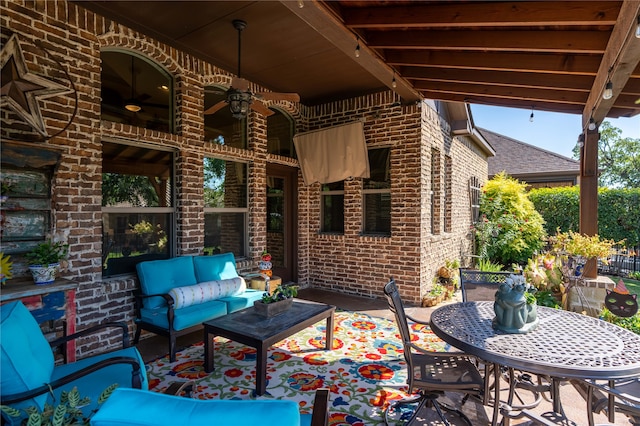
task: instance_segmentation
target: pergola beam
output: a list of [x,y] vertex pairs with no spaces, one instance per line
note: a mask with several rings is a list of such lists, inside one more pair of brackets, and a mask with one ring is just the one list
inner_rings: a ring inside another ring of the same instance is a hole
[[[640,39],[634,37],[640,13],[640,1],[634,0],[625,0],[622,6],[600,65],[582,114],[582,120],[583,130],[587,127],[591,117],[597,123],[601,123],[605,119],[633,72],[640,62]],[[609,80],[613,83],[613,97],[607,100],[602,97],[606,85]]]

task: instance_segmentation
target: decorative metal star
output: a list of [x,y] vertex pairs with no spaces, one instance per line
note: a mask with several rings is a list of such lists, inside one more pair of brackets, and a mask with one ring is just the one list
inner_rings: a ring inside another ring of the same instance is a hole
[[72,92],[72,90],[58,83],[37,75],[29,71],[16,34],[13,34],[0,53],[1,78],[0,99],[0,108],[7,106],[17,114],[40,134],[46,137],[47,135],[38,100]]

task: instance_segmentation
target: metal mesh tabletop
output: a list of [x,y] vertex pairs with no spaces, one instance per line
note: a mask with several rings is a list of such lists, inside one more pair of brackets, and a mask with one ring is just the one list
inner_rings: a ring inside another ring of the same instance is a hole
[[462,350],[488,361],[535,373],[570,378],[612,379],[640,375],[640,336],[615,325],[583,314],[543,307],[538,307],[539,326],[534,330],[525,334],[510,334],[493,329],[492,321],[495,316],[493,309],[493,302],[463,302],[444,306],[434,311],[431,316],[431,326],[435,334],[444,340]]

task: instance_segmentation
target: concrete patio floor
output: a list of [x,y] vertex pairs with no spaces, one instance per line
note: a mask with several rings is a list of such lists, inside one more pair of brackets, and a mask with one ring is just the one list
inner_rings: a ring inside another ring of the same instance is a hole
[[[394,320],[393,314],[388,310],[386,300],[382,299],[367,298],[318,289],[301,289],[297,297],[305,299],[334,305],[340,309],[365,313],[374,316]],[[586,401],[570,382],[563,382],[560,388],[560,393],[563,407],[567,418],[572,421],[557,424],[572,426],[587,426]],[[490,424],[493,407],[484,407],[481,403],[470,399],[460,407],[460,397],[455,394],[447,394],[444,401],[463,411],[472,421],[474,425],[482,426]],[[149,362],[168,353],[168,342],[166,338],[153,336],[140,341],[138,346],[145,362]],[[436,308],[430,308],[415,306],[406,306],[406,312],[411,316],[419,320],[428,322],[431,312]],[[178,348],[185,347],[202,340],[202,332],[196,332],[178,339]],[[418,424],[427,425],[439,425],[443,423],[435,419],[433,410],[424,410]],[[549,415],[552,411],[550,402],[543,400],[534,412],[539,415]],[[615,425],[619,426],[638,425],[622,414],[617,414]],[[513,419],[511,425],[535,425],[532,421],[524,419]],[[608,424],[606,416],[598,413],[595,417],[596,424]],[[466,424],[453,416],[451,420],[451,425]],[[451,301],[455,302],[460,299],[459,291],[456,298]],[[501,388],[505,389],[506,384]]]

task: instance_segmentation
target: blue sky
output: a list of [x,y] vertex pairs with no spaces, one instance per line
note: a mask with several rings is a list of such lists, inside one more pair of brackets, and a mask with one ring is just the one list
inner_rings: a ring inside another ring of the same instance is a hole
[[[471,104],[471,110],[475,126],[483,128],[526,143],[535,146],[572,158],[572,150],[576,143],[579,135],[582,131],[581,116],[576,114],[553,113],[542,111],[534,111],[534,122],[529,121],[531,110],[515,108],[508,108]],[[612,125],[622,130],[622,137],[640,138],[640,115],[630,118],[607,119]]]

